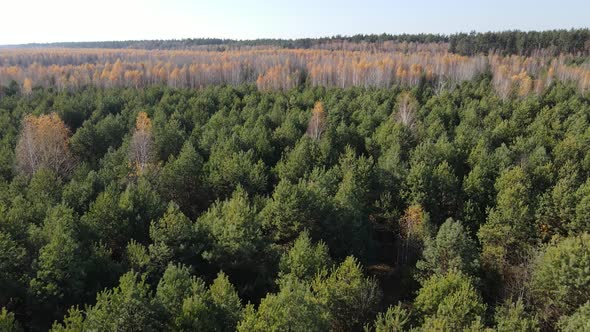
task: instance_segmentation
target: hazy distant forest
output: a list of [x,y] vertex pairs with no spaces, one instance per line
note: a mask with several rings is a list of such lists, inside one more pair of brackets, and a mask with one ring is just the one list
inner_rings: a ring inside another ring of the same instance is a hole
[[535,32],[516,31],[446,35],[365,35],[316,39],[242,41],[211,39],[43,44],[0,47],[0,331],[355,331],[374,332],[419,331],[590,331],[590,29]]

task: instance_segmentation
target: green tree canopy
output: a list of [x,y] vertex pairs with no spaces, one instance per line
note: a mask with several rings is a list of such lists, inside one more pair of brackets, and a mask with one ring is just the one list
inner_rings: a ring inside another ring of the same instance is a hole
[[590,300],[590,276],[587,272],[590,267],[590,235],[584,233],[577,236],[565,238],[557,243],[548,247],[545,251],[540,254],[534,266],[531,283],[532,292],[540,310],[541,318],[550,322],[562,316],[571,314],[578,308]]
[[424,327],[455,331],[467,328],[483,317],[486,307],[477,291],[474,287],[469,277],[458,271],[451,271],[444,275],[434,275],[424,283],[422,287],[419,291],[414,303],[415,308],[424,315]]

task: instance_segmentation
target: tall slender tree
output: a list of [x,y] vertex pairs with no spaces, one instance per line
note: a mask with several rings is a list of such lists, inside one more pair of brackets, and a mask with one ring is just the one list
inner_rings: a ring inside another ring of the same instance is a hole
[[139,174],[144,173],[154,161],[155,156],[154,149],[154,138],[152,130],[152,123],[148,116],[145,112],[139,112],[136,119],[136,124],[134,133],[131,139],[129,151],[131,162]]

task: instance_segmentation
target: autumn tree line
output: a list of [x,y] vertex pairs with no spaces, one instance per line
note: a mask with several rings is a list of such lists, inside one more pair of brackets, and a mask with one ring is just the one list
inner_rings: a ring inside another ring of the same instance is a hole
[[215,51],[167,51],[96,49],[13,49],[0,51],[0,86],[9,86],[14,80],[22,93],[29,94],[37,87],[52,87],[62,91],[74,91],[89,85],[100,87],[130,87],[139,88],[155,85],[165,85],[172,87],[202,88],[209,85],[225,84],[236,86],[246,83],[255,84],[262,90],[288,90],[302,85],[345,88],[354,86],[388,88],[398,85],[410,88],[425,84],[431,85],[437,90],[448,89],[485,73],[493,74],[495,91],[504,99],[513,94],[523,97],[533,94],[539,95],[556,80],[574,82],[582,93],[590,89],[590,63],[582,61],[570,54],[557,56],[504,56],[493,53],[488,55],[460,56],[425,44],[411,52],[398,50],[387,52],[363,51],[337,51],[326,49],[304,50],[257,49],[219,52]]
[[[10,331],[584,331],[590,318],[590,150],[590,96],[573,81],[555,79],[538,93],[498,95],[495,76],[485,73],[451,87],[427,85],[378,87],[299,86],[291,89],[259,89],[255,84],[211,85],[198,89],[160,85],[142,87],[86,85],[74,90],[37,86],[25,93],[15,81],[4,88],[0,100],[0,330]],[[519,62],[522,57],[509,57],[500,67],[526,66],[533,71],[543,63]]]
[[87,85],[106,87],[119,87],[123,86],[140,87],[163,84],[173,87],[201,88],[208,85],[220,84],[239,85],[243,83],[255,83],[263,90],[287,90],[307,82],[313,86],[337,86],[342,87],[357,86],[388,87],[394,84],[416,85],[424,79],[434,80],[440,77],[451,84],[470,79],[485,70],[485,60],[445,54],[433,56],[432,52],[377,54],[354,51],[334,52],[326,50],[264,50],[217,52],[199,51],[91,50],[62,49],[57,50],[13,50],[1,52],[0,59],[0,85],[7,85],[13,80],[24,86],[26,92],[37,86],[49,87],[53,86],[60,90],[74,90]]

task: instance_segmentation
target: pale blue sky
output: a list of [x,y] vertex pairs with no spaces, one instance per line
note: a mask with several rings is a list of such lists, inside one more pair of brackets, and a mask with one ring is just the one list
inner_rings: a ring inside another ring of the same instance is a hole
[[93,0],[2,0],[0,16],[0,44],[39,42],[116,40],[139,39],[159,39],[212,37],[237,39],[314,37],[363,33],[445,33],[515,29],[526,30],[539,30],[590,26],[590,0],[561,0],[557,1],[537,0],[497,0],[493,1],[461,0],[444,1],[440,0],[363,0],[359,1],[345,0],[336,1],[304,0],[281,1],[257,0],[248,1],[226,0]]

